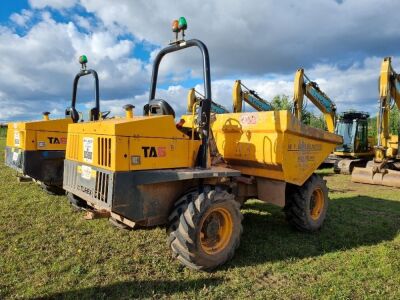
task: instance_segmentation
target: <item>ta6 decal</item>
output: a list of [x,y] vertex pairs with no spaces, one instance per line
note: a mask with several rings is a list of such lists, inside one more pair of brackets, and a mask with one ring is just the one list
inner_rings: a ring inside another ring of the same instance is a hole
[[146,158],[151,157],[166,157],[166,147],[161,147],[147,146],[143,146],[142,148],[144,157]]
[[66,144],[67,139],[64,137],[59,138],[57,137],[47,137],[49,141],[50,144]]

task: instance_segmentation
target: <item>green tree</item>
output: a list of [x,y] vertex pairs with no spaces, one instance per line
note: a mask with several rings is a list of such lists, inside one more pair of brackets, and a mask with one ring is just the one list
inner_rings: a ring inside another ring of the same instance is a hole
[[[390,110],[389,117],[389,130],[390,134],[395,135],[397,135],[399,131],[400,119],[400,112],[396,105]],[[377,138],[377,117],[375,113],[375,116],[371,117],[370,118],[368,122],[368,135],[372,137]]]
[[277,95],[272,99],[271,104],[274,108],[276,110],[291,110],[293,105],[292,106],[292,101],[289,100],[289,96],[282,94],[281,95]]
[[[302,121],[303,123],[312,127],[318,128],[326,130],[326,124],[323,116],[321,115],[317,116],[311,112],[307,111],[303,106],[302,111]],[[271,104],[274,108],[276,110],[287,110],[291,111],[293,107],[293,102],[290,100],[288,95],[280,94],[281,95],[277,95],[272,99]]]

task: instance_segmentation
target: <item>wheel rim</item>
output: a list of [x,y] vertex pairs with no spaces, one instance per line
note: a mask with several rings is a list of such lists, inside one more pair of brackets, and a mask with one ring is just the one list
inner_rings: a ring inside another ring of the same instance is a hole
[[323,210],[324,204],[324,196],[323,191],[319,188],[318,188],[314,190],[311,196],[310,207],[310,214],[312,219],[314,220],[318,220],[320,217]]
[[233,223],[231,215],[227,209],[221,207],[220,207],[209,210],[203,217],[200,228],[200,244],[204,252],[213,255],[220,252],[225,249],[229,242],[233,231]]

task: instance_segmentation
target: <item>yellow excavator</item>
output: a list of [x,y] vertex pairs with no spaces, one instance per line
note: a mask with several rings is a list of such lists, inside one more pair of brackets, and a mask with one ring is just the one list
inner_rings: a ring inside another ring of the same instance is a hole
[[[65,156],[65,152],[67,141],[67,130],[68,124],[75,123],[83,120],[76,109],[76,103],[78,83],[81,77],[89,75],[93,76],[95,84],[95,106],[89,111],[89,120],[98,120],[100,112],[99,93],[99,82],[97,72],[94,70],[86,68],[87,60],[87,56],[83,55],[79,59],[81,66],[81,70],[75,77],[73,84],[72,98],[71,107],[67,108],[65,112],[65,118],[59,119],[49,119],[49,112],[43,112],[43,119],[39,121],[19,122],[9,123],[8,127],[5,154],[5,164],[24,176],[37,180],[46,191],[51,194],[65,194],[62,188],[63,174],[63,163]],[[109,112],[105,112],[102,116],[103,118],[107,116]]]
[[374,159],[368,163],[365,168],[354,168],[351,179],[354,182],[397,187],[400,187],[400,158],[398,150],[399,148],[399,136],[400,132],[396,135],[390,135],[389,120],[389,115],[391,108],[395,105],[400,109],[400,75],[394,71],[391,62],[391,57],[385,57],[382,63],[379,81],[379,109],[377,117],[377,144],[374,149]]
[[[270,111],[274,109],[272,105],[266,100],[260,97],[256,91],[250,89],[243,84],[241,80],[236,80],[232,90],[233,112],[238,113],[244,111],[244,103],[248,104],[257,111]],[[193,88],[189,90],[187,98],[187,111],[191,114],[194,103],[201,101],[205,97]],[[229,110],[223,106],[213,101],[212,100],[211,107],[211,112],[219,114],[224,113],[229,113]]]
[[293,113],[297,119],[302,120],[302,112],[304,108],[304,95],[323,113],[325,119],[328,132],[335,133],[336,110],[336,106],[334,102],[321,90],[316,82],[312,81],[308,78],[304,72],[304,69],[301,68],[296,71],[294,83],[293,111]]
[[[322,178],[312,172],[342,139],[337,135],[303,125],[289,111],[273,111],[214,114],[215,120],[211,121],[211,84],[209,55],[206,45],[198,39],[184,40],[184,32],[187,27],[185,17],[173,22],[172,28],[176,35],[176,40],[160,50],[154,59],[148,103],[143,107],[143,115],[133,115],[132,106],[126,106],[126,118],[69,124],[63,184],[70,200],[92,211],[101,211],[102,216],[107,216],[114,225],[131,228],[166,225],[169,245],[173,256],[186,266],[198,270],[211,270],[231,259],[239,246],[242,232],[241,199],[255,198],[284,207],[288,222],[302,231],[316,231],[321,227],[326,215],[328,202],[328,190]],[[204,88],[204,98],[194,103],[191,114],[181,116],[186,121],[175,124],[175,111],[166,100],[156,98],[158,72],[161,61],[168,54],[181,51],[190,47],[197,47],[202,55]],[[211,159],[211,142],[226,162],[215,164]],[[178,39],[178,33],[182,31],[182,38]],[[214,132],[214,140],[209,139]]]
[[347,111],[339,114],[335,130],[335,133],[343,137],[343,144],[337,146],[332,154],[328,158],[329,162],[333,167],[334,172],[338,174],[351,174],[355,166],[356,167],[365,167],[368,161],[373,158],[374,152],[373,148],[374,142],[373,137],[368,137],[368,127],[369,113],[358,111]]
[[243,111],[243,104],[244,102],[248,104],[252,107],[257,111],[271,111],[274,109],[270,103],[259,96],[255,91],[248,88],[243,84],[241,80],[236,80],[233,89],[232,93],[233,103],[233,112],[238,113]]
[[[195,103],[199,103],[203,98],[204,100],[204,95],[203,95],[194,88],[191,88],[188,93],[187,98],[187,113],[191,113],[195,104]],[[229,113],[229,110],[220,104],[212,100],[211,105],[211,112],[214,113]]]

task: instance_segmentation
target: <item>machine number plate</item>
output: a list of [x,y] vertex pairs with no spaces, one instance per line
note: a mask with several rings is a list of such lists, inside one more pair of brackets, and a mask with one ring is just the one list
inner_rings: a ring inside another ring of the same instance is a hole
[[81,170],[82,170],[81,177],[84,179],[90,180],[91,178],[92,170],[93,169],[89,166],[82,165]]
[[83,157],[84,161],[88,163],[92,163],[93,161],[93,138],[84,138],[83,141]]
[[20,136],[19,132],[15,132],[14,135],[14,145],[16,146],[20,146]]

